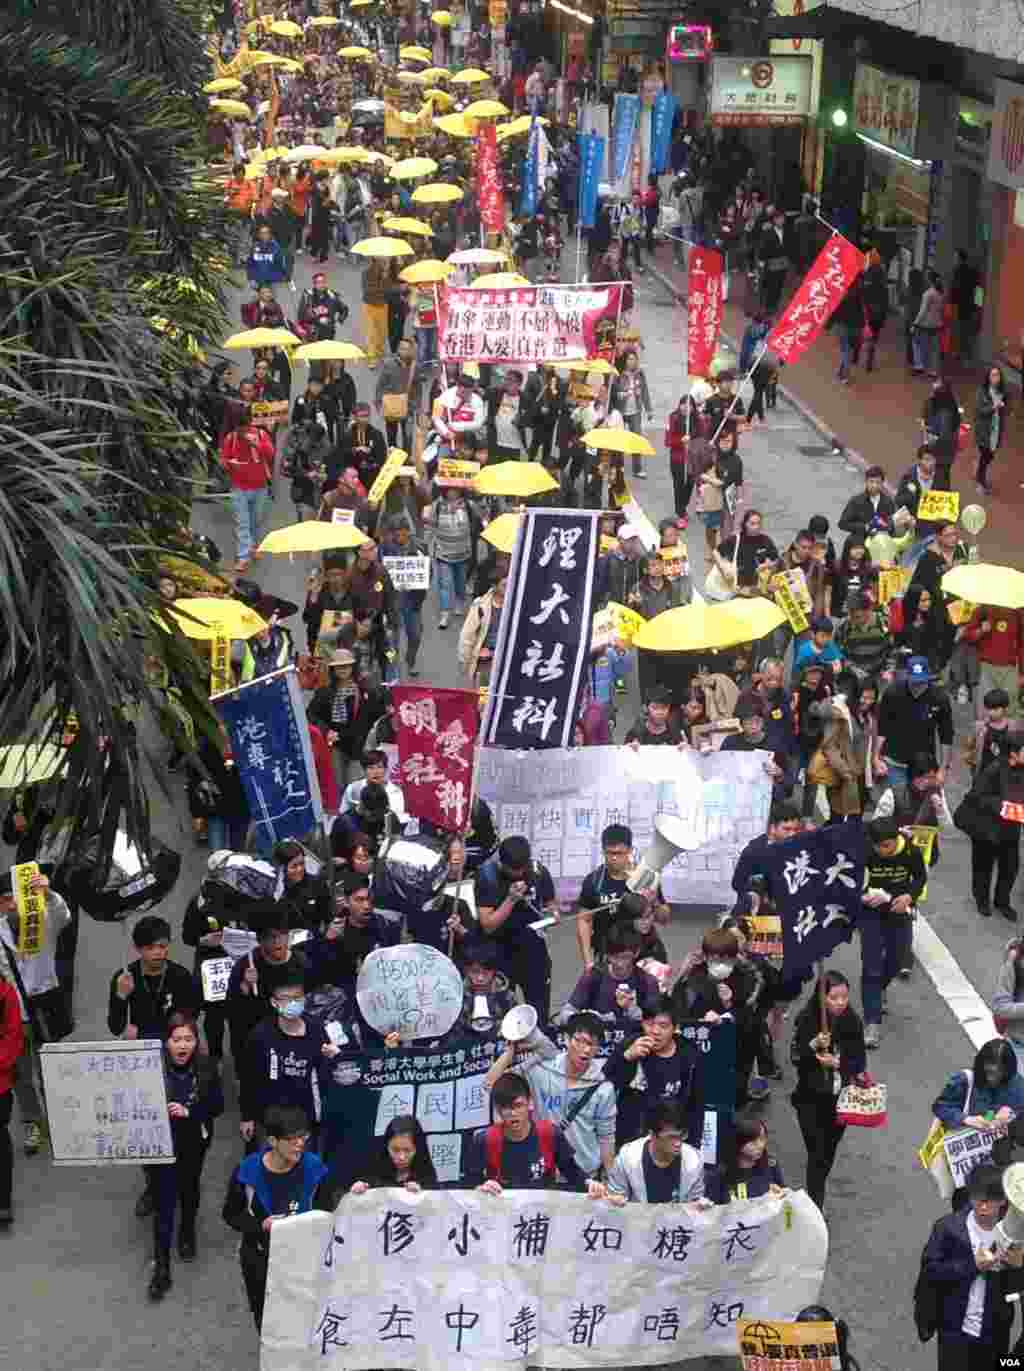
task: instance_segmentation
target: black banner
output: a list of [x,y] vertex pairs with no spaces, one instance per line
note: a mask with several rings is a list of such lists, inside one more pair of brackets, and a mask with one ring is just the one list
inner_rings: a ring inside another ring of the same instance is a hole
[[767,846],[763,856],[763,869],[768,879],[770,894],[782,922],[785,974],[796,974],[827,958],[838,944],[850,941],[861,914],[866,855],[866,839],[862,823],[858,822],[831,825]]

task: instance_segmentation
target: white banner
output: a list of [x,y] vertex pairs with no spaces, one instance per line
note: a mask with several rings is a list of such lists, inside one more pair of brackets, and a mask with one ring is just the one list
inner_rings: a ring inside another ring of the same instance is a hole
[[767,752],[708,754],[668,747],[607,746],[522,752],[488,747],[480,748],[478,792],[491,806],[501,838],[519,834],[531,840],[534,858],[550,869],[560,900],[574,898],[585,875],[602,863],[600,832],[611,823],[626,823],[632,828],[636,855],[641,857],[653,838],[656,814],[679,814],[689,826],[698,847],[677,857],[663,870],[662,887],[670,902],[732,905],[731,877],[740,852],[752,838],[765,833],[771,797],[771,782],[762,765],[771,758]]
[[108,1165],[171,1164],[174,1160],[160,1042],[152,1040],[45,1043],[39,1053],[48,1112],[48,1126],[55,1165]]
[[381,561],[389,573],[397,591],[410,590],[429,589],[430,581],[430,558],[422,555],[382,557]]
[[631,1203],[622,1209],[575,1194],[553,1191],[509,1191],[497,1198],[471,1190],[409,1192],[386,1188],[344,1198],[334,1214],[312,1213],[275,1224],[262,1332],[261,1371],[307,1371],[343,1367],[350,1371],[388,1366],[427,1371],[506,1371],[510,1366],[564,1368],[659,1365],[707,1355],[736,1355],[739,1319],[788,1319],[819,1298],[829,1244],[822,1214],[804,1192],[712,1207]]

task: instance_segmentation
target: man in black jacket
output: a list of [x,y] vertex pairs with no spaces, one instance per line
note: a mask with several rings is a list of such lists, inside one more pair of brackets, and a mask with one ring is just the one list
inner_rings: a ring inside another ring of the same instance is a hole
[[906,960],[912,936],[914,908],[925,888],[927,877],[921,850],[902,835],[896,819],[874,819],[868,827],[867,884],[860,923],[865,1047],[874,1049],[880,1045],[882,1015],[886,1012],[886,991]]
[[298,321],[307,331],[307,341],[322,341],[335,339],[336,325],[344,323],[349,311],[336,292],[328,288],[326,275],[320,271],[313,275],[311,288],[304,290],[300,298],[298,310]]
[[908,659],[906,679],[887,687],[880,704],[877,751],[891,786],[905,788],[909,785],[911,761],[919,754],[926,753],[939,758],[938,783],[943,784],[953,751],[954,729],[951,705],[947,692],[934,682],[927,659],[915,656]]
[[999,913],[1012,922],[1018,922],[1018,915],[1010,903],[1019,868],[1021,821],[1004,811],[1007,805],[1020,805],[1024,800],[1024,733],[1014,731],[1005,735],[1006,757],[990,764],[977,775],[972,788],[956,815],[956,823],[967,831],[971,841],[972,891],[980,915],[990,917],[992,874],[996,872],[994,904]]
[[892,498],[884,491],[885,471],[875,464],[867,469],[865,475],[865,489],[863,493],[853,497],[847,503],[838,522],[839,529],[864,538],[872,525],[883,525],[888,531],[892,530],[894,513],[896,506]]

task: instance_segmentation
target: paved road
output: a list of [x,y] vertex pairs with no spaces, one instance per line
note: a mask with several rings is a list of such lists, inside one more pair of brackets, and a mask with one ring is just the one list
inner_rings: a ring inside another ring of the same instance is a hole
[[[199,1260],[189,1269],[176,1264],[174,1290],[162,1305],[147,1309],[144,1299],[151,1231],[131,1214],[139,1183],[135,1168],[57,1169],[43,1157],[15,1160],[16,1226],[0,1243],[4,1298],[0,1306],[0,1368],[22,1367],[28,1345],[36,1371],[151,1371],[155,1347],[181,1371],[232,1371],[255,1364],[257,1344],[244,1301],[235,1253],[238,1240],[218,1218],[225,1182],[238,1155],[236,1109],[222,1120],[208,1162],[199,1231]],[[871,1065],[890,1086],[891,1124],[885,1132],[848,1130],[830,1186],[826,1205],[833,1245],[823,1298],[852,1324],[862,1371],[920,1371],[933,1365],[934,1351],[919,1346],[908,1314],[920,1247],[941,1205],[912,1155],[927,1129],[930,1103],[949,1070],[968,1063],[974,1050],[919,969],[910,983],[893,987],[887,1034]],[[796,413],[780,405],[770,426],[742,440],[751,502],[764,511],[766,529],[782,545],[817,511],[834,517],[859,481]],[[1007,926],[982,925],[965,909],[964,843],[944,840],[944,862],[931,883],[929,915],[976,985],[987,985]],[[684,326],[680,312],[654,284],[639,280],[636,320],[646,343],[644,359],[656,408],[654,438],[659,449],[664,418],[681,391]],[[79,1038],[105,1037],[106,982],[122,961],[123,932],[85,921],[80,949]],[[181,882],[163,909],[177,931],[186,901],[197,886],[206,850],[192,848],[181,783],[172,777],[173,808],[155,794],[156,830],[186,853]],[[764,1108],[787,1179],[802,1183],[803,1151],[788,1100],[792,1071]],[[431,596],[425,612],[423,680],[457,685],[452,632],[437,631],[437,603]],[[279,560],[259,562],[257,574],[267,588],[298,601],[308,565]],[[578,971],[573,934],[568,924],[552,936],[556,1001],[570,990]],[[659,457],[638,496],[654,519],[672,510],[668,466]],[[228,553],[234,547],[229,513],[222,504],[205,505],[199,520]],[[680,921],[667,932],[670,954],[678,959],[699,935],[699,921]],[[340,266],[331,279],[359,315],[356,273]],[[702,582],[703,536],[698,526],[690,539],[695,579]],[[275,526],[292,521],[290,502],[279,497],[273,513]],[[848,949],[836,961],[858,983],[858,958]],[[308,284],[308,259],[300,259],[298,287]],[[190,962],[191,952],[178,944],[177,959]],[[363,373],[356,378],[363,395],[370,389]]]

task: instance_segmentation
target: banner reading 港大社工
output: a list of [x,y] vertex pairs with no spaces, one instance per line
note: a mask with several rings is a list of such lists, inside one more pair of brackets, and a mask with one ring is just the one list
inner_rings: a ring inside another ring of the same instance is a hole
[[444,288],[439,295],[438,339],[441,359],[447,363],[484,362],[532,362],[558,360],[582,360],[597,356],[601,349],[613,343],[620,308],[621,286],[614,284],[597,287],[561,285],[487,289]]

